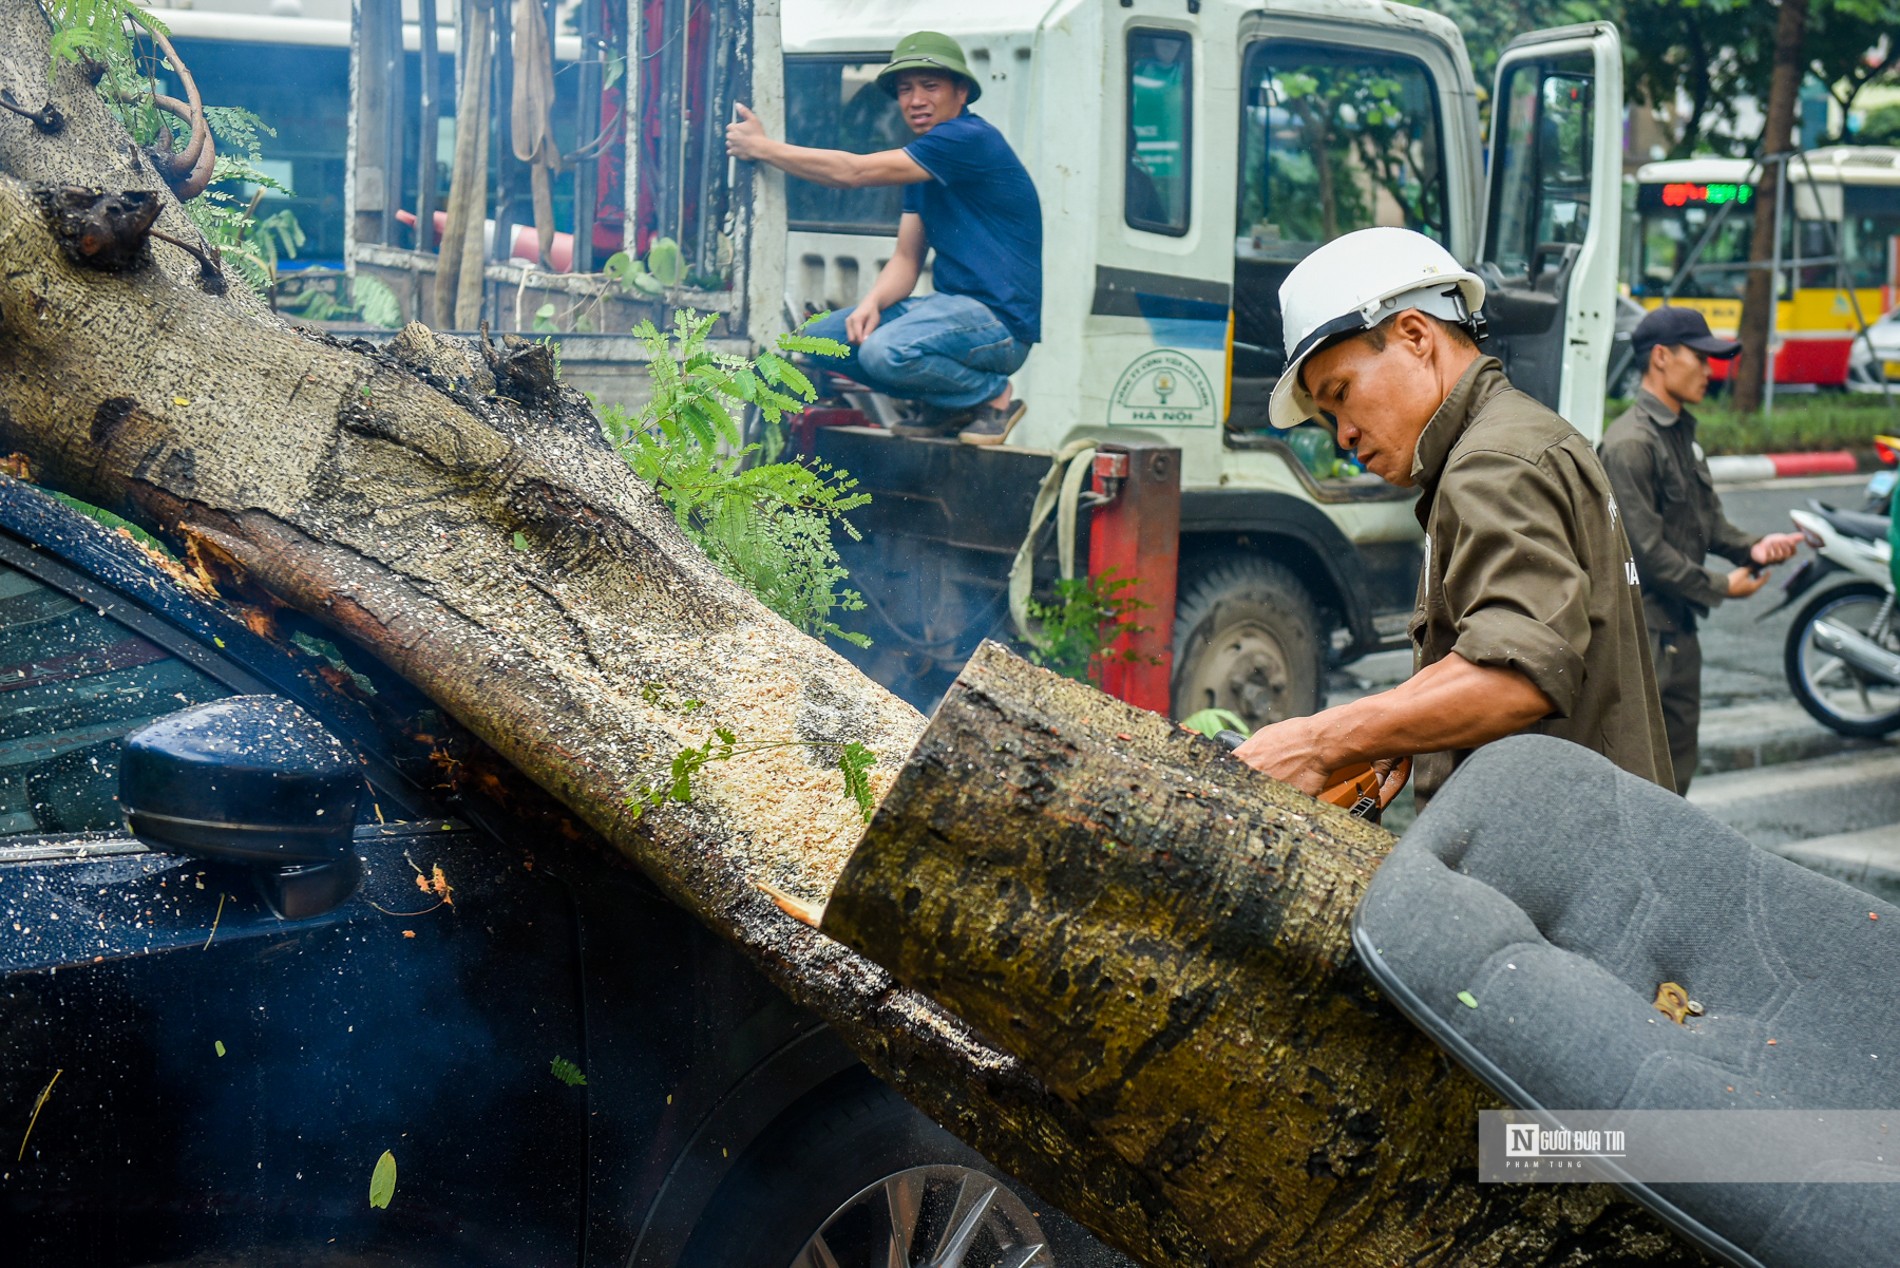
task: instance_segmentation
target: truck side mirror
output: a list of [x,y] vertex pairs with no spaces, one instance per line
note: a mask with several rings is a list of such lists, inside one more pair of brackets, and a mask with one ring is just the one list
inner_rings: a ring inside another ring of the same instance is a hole
[[263,695],[233,697],[180,710],[127,735],[120,763],[119,798],[133,836],[154,848],[248,867],[269,907],[281,918],[298,919],[326,912],[354,892],[362,868],[353,851],[353,832],[364,782],[362,767],[316,718],[289,700]]

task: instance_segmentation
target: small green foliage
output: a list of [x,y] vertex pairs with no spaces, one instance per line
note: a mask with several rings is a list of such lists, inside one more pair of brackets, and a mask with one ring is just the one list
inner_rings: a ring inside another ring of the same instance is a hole
[[378,1159],[374,1167],[369,1187],[369,1205],[375,1209],[386,1209],[389,1205],[395,1189],[397,1174],[396,1162],[391,1151],[385,1150]]
[[[725,762],[739,756],[788,747],[829,748],[839,751],[839,768],[844,778],[846,795],[854,800],[867,823],[875,808],[866,772],[877,763],[875,752],[858,742],[822,739],[740,743],[732,729],[716,725],[712,737],[702,745],[685,747],[673,756],[665,773],[656,776],[624,800],[634,821],[670,802],[689,805],[694,799],[693,776],[712,762]],[[684,712],[700,707],[699,701],[686,701],[680,710]],[[649,702],[660,706],[661,695],[647,696]],[[653,683],[643,690],[655,689]]]
[[532,322],[532,329],[538,333],[554,333],[558,328],[556,323],[557,309],[555,303],[549,302],[539,306],[533,315]]
[[285,208],[260,218],[256,207],[266,190],[288,195],[293,192],[261,170],[260,134],[275,136],[275,132],[247,110],[232,108],[206,108],[206,121],[220,147],[209,189],[183,206],[206,240],[257,294],[266,296],[275,280],[279,260],[296,255],[306,238],[293,213]]
[[618,251],[609,256],[602,266],[602,271],[611,278],[624,290],[650,296],[663,294],[664,287],[650,272],[646,263],[624,251]]
[[566,1058],[558,1056],[552,1060],[550,1068],[554,1077],[569,1087],[585,1086],[587,1082],[586,1078],[580,1067]]
[[553,376],[558,382],[563,376],[563,367],[561,353],[561,343],[550,334],[544,334],[541,338],[534,341],[547,347],[551,356]]
[[375,696],[377,692],[374,684],[371,680],[354,669],[343,657],[336,645],[328,640],[320,639],[300,630],[292,634],[290,642],[299,650],[326,663],[330,668],[348,676],[355,687],[366,696]]
[[1467,1007],[1474,1010],[1478,1008],[1478,1001],[1472,993],[1468,991],[1460,991],[1456,998]]
[[689,714],[703,707],[702,702],[696,699],[676,700],[662,682],[648,682],[641,685],[641,695],[644,702],[650,706],[666,711]]
[[1031,598],[1025,606],[1033,624],[1028,659],[1075,681],[1098,682],[1104,662],[1135,663],[1143,659],[1136,652],[1112,650],[1110,646],[1121,634],[1145,632],[1145,627],[1134,625],[1129,618],[1151,605],[1124,592],[1137,583],[1135,578],[1117,578],[1112,570],[1100,575],[1056,581],[1056,601],[1047,604]]
[[659,237],[650,244],[646,259],[646,270],[662,288],[678,287],[685,278],[685,265],[683,253],[678,243],[670,237]]
[[1251,729],[1245,721],[1236,714],[1225,709],[1211,707],[1195,712],[1180,722],[1183,727],[1201,734],[1211,739],[1216,738],[1221,731],[1229,730],[1248,735]]
[[839,761],[847,792],[856,802],[864,820],[868,824],[875,808],[866,771],[877,763],[875,753],[857,741],[850,741],[841,751]]
[[45,490],[55,499],[95,520],[109,529],[123,531],[148,549],[158,553],[169,559],[174,558],[173,552],[160,541],[135,524],[109,511],[55,490]]
[[513,534],[512,544],[515,550],[519,552],[527,552],[530,548],[529,543],[524,533],[517,531]]
[[366,273],[359,273],[343,279],[341,292],[336,295],[314,288],[290,298],[277,301],[277,309],[313,321],[355,321],[385,329],[394,329],[401,325],[400,303],[392,289],[379,279]]
[[219,1058],[223,1058],[226,1054],[226,1048],[221,1040],[214,1040],[214,1049],[215,1053]]
[[[268,295],[280,258],[294,256],[306,239],[293,214],[287,208],[260,218],[256,206],[264,191],[291,192],[261,170],[261,136],[276,134],[255,115],[241,108],[206,106],[203,117],[219,148],[210,188],[182,206],[209,245],[260,296]],[[165,24],[129,0],[43,0],[55,31],[50,42],[53,64],[93,62],[105,67],[97,88],[139,146],[152,145],[166,129],[176,151],[188,140],[190,126],[153,105],[154,81],[161,64],[155,52],[142,47],[133,33],[138,28],[170,36]]]
[[[735,413],[755,407],[771,429],[814,397],[812,383],[782,356],[764,351],[755,359],[715,352],[706,346],[714,318],[679,310],[670,336],[643,322],[634,332],[647,347],[652,394],[647,405],[634,416],[612,405],[602,410],[604,428],[638,476],[657,491],[682,529],[725,573],[794,625],[814,637],[834,636],[867,647],[867,637],[841,628],[834,615],[863,610],[862,596],[839,585],[848,578],[833,541],[834,528],[859,537],[846,515],[870,501],[848,474],[818,460],[754,462],[762,447],[743,443]],[[838,354],[844,349],[833,341],[789,334],[780,341],[784,350]]]

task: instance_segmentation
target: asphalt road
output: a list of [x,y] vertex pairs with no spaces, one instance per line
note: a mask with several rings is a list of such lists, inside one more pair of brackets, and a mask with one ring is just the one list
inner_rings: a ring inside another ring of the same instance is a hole
[[[1759,619],[1779,601],[1781,580],[1793,570],[1793,562],[1776,567],[1772,582],[1754,597],[1722,604],[1712,612],[1701,633],[1704,660],[1703,689],[1705,709],[1769,700],[1792,700],[1782,669],[1782,649],[1793,609]],[[1793,527],[1787,511],[1805,507],[1810,498],[1840,507],[1859,508],[1867,477],[1853,476],[1806,480],[1783,480],[1719,488],[1727,515],[1738,526],[1757,533],[1790,531]],[[1810,553],[1804,548],[1798,559]]]

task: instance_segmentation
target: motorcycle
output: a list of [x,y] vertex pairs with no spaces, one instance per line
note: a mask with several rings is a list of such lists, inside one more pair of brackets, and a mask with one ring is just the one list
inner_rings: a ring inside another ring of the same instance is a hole
[[[1791,690],[1802,707],[1821,724],[1845,736],[1878,739],[1900,730],[1900,613],[1896,612],[1889,516],[1868,511],[1839,510],[1810,499],[1808,510],[1790,511],[1791,518],[1817,554],[1800,565],[1784,582],[1782,600],[1762,618],[1780,611],[1820,588],[1795,615],[1784,645],[1784,668]],[[1893,472],[1882,471],[1870,486],[1868,506],[1884,506],[1891,495]]]

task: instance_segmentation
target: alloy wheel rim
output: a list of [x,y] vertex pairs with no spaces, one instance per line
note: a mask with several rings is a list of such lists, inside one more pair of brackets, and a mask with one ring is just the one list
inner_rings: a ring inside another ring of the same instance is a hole
[[869,1184],[833,1211],[792,1262],[791,1268],[1056,1268],[1038,1221],[1016,1194],[991,1175],[951,1163],[906,1168]]

